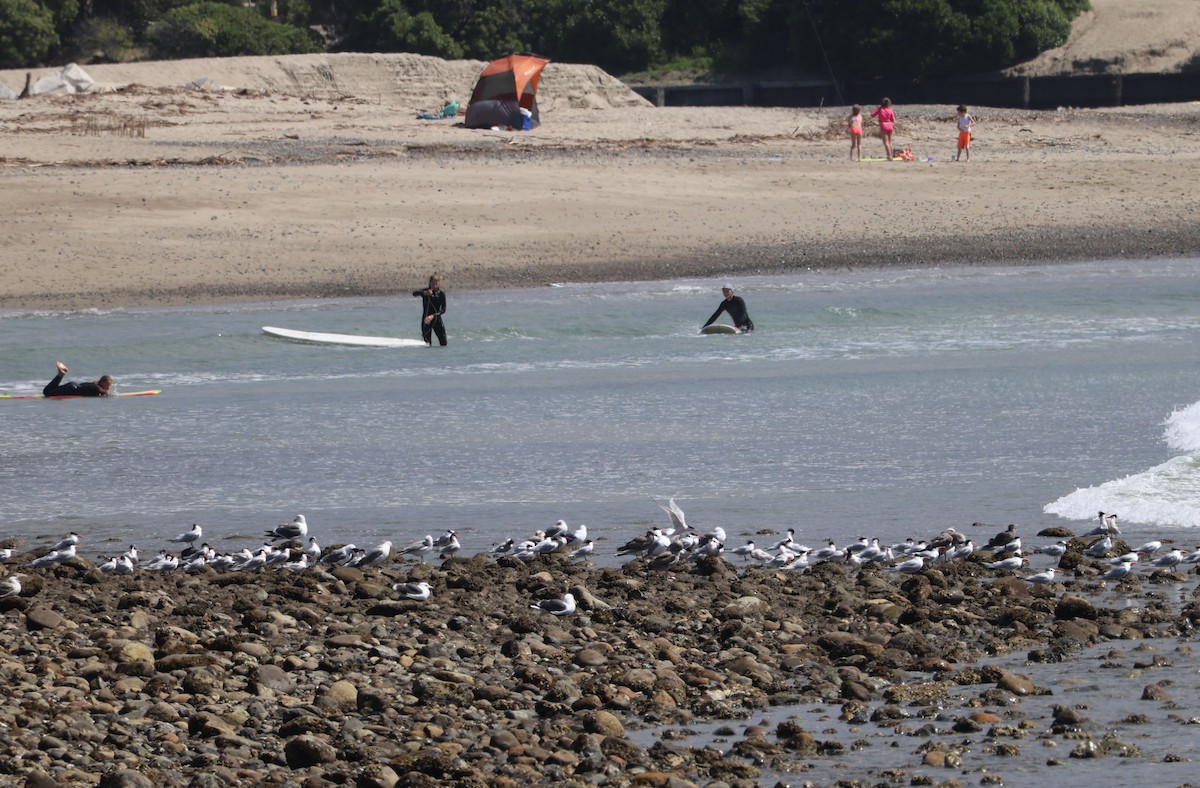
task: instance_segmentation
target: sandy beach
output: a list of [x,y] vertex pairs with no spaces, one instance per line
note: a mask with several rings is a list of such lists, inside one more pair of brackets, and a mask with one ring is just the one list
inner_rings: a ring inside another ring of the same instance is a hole
[[[624,281],[860,265],[1012,262],[1195,254],[1200,200],[1185,177],[1200,156],[1200,104],[1038,112],[970,107],[978,122],[971,163],[955,163],[953,107],[900,105],[896,144],[918,156],[917,162],[849,162],[842,109],[656,108],[593,66],[550,65],[539,94],[543,125],[530,133],[468,130],[453,121],[418,120],[416,114],[468,93],[480,64],[401,55],[317,55],[95,67],[88,74],[116,92],[0,102],[0,205],[7,224],[0,270],[0,308],[98,307],[377,294],[406,291],[436,268],[450,289],[530,286],[559,281]],[[864,155],[880,158],[883,148],[868,129]],[[25,72],[1,72],[0,79],[20,90]],[[181,87],[205,77],[209,91]]]

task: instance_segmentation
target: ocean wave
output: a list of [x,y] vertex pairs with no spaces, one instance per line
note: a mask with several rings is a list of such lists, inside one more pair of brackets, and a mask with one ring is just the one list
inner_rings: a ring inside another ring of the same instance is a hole
[[1179,456],[1139,473],[1077,490],[1046,505],[1043,511],[1069,520],[1086,521],[1095,519],[1100,511],[1116,513],[1121,522],[1172,528],[1194,528],[1200,525],[1200,459],[1192,456]]
[[1188,452],[1200,452],[1200,401],[1176,410],[1166,418],[1163,440],[1172,450]]

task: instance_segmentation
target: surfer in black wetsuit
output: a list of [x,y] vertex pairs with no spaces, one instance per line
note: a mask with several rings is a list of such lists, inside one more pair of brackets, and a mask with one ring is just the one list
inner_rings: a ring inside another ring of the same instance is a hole
[[441,288],[440,276],[435,273],[430,278],[428,287],[423,290],[414,291],[412,295],[423,299],[423,310],[421,328],[422,338],[428,345],[432,345],[432,334],[436,333],[441,346],[446,346],[447,342],[446,332],[442,318],[446,311],[446,294]]
[[724,311],[728,314],[737,328],[743,332],[754,331],[754,326],[749,316],[744,300],[739,296],[734,296],[732,284],[726,283],[722,288],[724,299],[713,314],[703,326],[711,325]]
[[62,379],[69,369],[63,362],[57,361],[56,365],[58,373],[51,382],[46,385],[43,390],[43,396],[49,398],[53,397],[72,396],[97,397],[108,396],[113,383],[112,378],[108,375],[104,375],[95,381],[62,383]]

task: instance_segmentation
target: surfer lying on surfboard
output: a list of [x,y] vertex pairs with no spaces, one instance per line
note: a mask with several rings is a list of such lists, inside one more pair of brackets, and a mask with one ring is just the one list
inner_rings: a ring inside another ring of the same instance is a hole
[[43,388],[43,396],[48,397],[73,396],[96,397],[109,396],[114,380],[108,375],[104,375],[94,381],[62,383],[62,379],[69,369],[62,361],[56,361],[57,375]]
[[735,296],[733,292],[733,284],[725,283],[722,288],[724,298],[716,310],[702,328],[712,324],[718,318],[722,312],[727,312],[734,324],[741,332],[754,331],[754,326],[749,316],[744,300],[739,296]]

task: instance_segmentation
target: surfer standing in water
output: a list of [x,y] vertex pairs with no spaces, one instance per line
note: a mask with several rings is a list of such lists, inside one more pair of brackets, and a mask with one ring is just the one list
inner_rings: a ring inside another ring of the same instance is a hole
[[716,310],[703,326],[711,325],[724,311],[728,314],[737,328],[743,332],[749,332],[754,330],[754,326],[749,316],[744,300],[739,296],[734,295],[732,283],[725,283],[722,288],[724,298]]
[[69,369],[62,361],[56,361],[57,375],[43,388],[43,396],[49,398],[53,397],[72,396],[97,397],[109,396],[113,381],[109,375],[104,375],[95,381],[62,383],[62,379]]
[[441,288],[441,280],[439,274],[435,273],[430,277],[427,289],[414,291],[412,295],[423,299],[423,310],[421,328],[422,338],[427,345],[432,345],[432,336],[435,332],[441,346],[447,346],[446,332],[442,318],[446,311],[446,294]]

